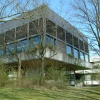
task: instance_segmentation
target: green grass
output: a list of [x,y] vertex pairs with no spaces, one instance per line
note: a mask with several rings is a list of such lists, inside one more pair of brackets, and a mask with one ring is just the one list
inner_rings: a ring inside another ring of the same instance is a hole
[[40,88],[36,89],[22,88],[0,88],[0,100],[100,100],[100,87],[90,87],[86,88],[72,87],[68,87],[65,89],[60,89],[62,90],[58,89],[54,90],[46,89],[38,89]]

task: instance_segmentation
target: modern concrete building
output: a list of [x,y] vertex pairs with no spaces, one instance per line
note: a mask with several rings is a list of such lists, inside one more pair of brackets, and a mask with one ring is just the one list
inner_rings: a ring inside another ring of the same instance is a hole
[[[39,58],[38,56],[40,55],[36,47],[36,45],[39,45],[41,48],[41,42],[43,42],[46,46],[46,51],[44,55],[45,59],[45,63],[46,67],[51,65],[54,64],[54,65],[58,63],[58,65],[61,65],[66,68],[66,70],[72,71],[79,70],[83,70],[89,68],[90,68],[91,64],[89,62],[89,56],[88,41],[84,34],[83,34],[80,32],[74,27],[69,23],[48,7],[46,5],[42,5],[42,6],[36,8],[30,11],[23,13],[17,17],[10,21],[5,22],[0,24],[0,56],[5,59],[3,61],[6,63],[13,64],[11,65],[17,66],[17,62],[15,54],[22,60],[22,67],[23,65],[26,69],[35,67],[33,68],[40,66]],[[34,55],[32,52],[28,53],[26,52],[33,50],[34,47]]]

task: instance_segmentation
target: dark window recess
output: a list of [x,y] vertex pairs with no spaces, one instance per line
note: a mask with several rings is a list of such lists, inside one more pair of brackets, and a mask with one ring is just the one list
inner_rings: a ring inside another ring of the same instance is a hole
[[67,32],[66,33],[66,42],[72,45],[72,34],[71,34]]
[[27,37],[27,25],[22,25],[24,26],[17,27],[16,30],[16,39],[19,39]]
[[80,49],[84,51],[84,46],[83,41],[79,40]]
[[14,41],[15,33],[15,29],[14,29],[7,31],[5,34],[5,40],[6,44],[8,42]]
[[85,48],[85,52],[88,53],[88,44],[86,43],[84,43]]
[[0,35],[0,45],[4,45],[4,33],[3,33],[1,34]]
[[29,22],[29,34],[31,35],[38,34],[42,34],[42,30],[43,24],[42,26],[43,21],[41,17],[40,19],[35,20],[31,22]]
[[55,23],[54,23],[51,21],[47,19],[46,20],[46,32],[51,35],[54,36],[56,36],[56,30]]
[[65,43],[61,42],[62,41],[57,40],[57,50],[60,52],[65,53],[66,51],[66,47]]
[[65,41],[65,33],[64,29],[58,26],[57,29],[57,38],[62,39],[60,40]]
[[74,46],[78,48],[79,47],[78,38],[74,36],[73,37]]

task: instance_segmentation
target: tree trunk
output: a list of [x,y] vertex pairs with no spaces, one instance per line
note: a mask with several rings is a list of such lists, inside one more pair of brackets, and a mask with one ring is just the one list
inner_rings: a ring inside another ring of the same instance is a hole
[[44,57],[42,57],[41,62],[41,85],[44,85],[45,79],[45,71],[44,70],[45,66],[45,62],[44,59],[45,61]]
[[22,64],[21,60],[18,60],[18,80],[21,81],[21,62]]
[[76,78],[75,70],[73,71],[74,73],[74,81],[75,83],[74,83],[76,87]]

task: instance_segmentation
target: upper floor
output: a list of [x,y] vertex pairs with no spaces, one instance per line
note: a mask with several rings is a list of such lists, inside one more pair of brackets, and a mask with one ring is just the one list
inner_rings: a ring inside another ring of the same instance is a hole
[[10,54],[10,52],[14,52],[19,53],[28,51],[30,49],[34,48],[36,44],[41,44],[41,36],[44,36],[46,44],[47,45],[56,47],[56,50],[62,53],[66,54],[75,58],[78,58],[87,62],[89,61],[89,54],[87,38],[80,32],[69,23],[58,15],[56,13],[46,6],[42,6],[42,9],[40,6],[37,11],[37,9],[24,13],[17,18],[17,21],[16,19],[9,21],[0,24],[0,55],[3,56],[1,55],[9,56]]

